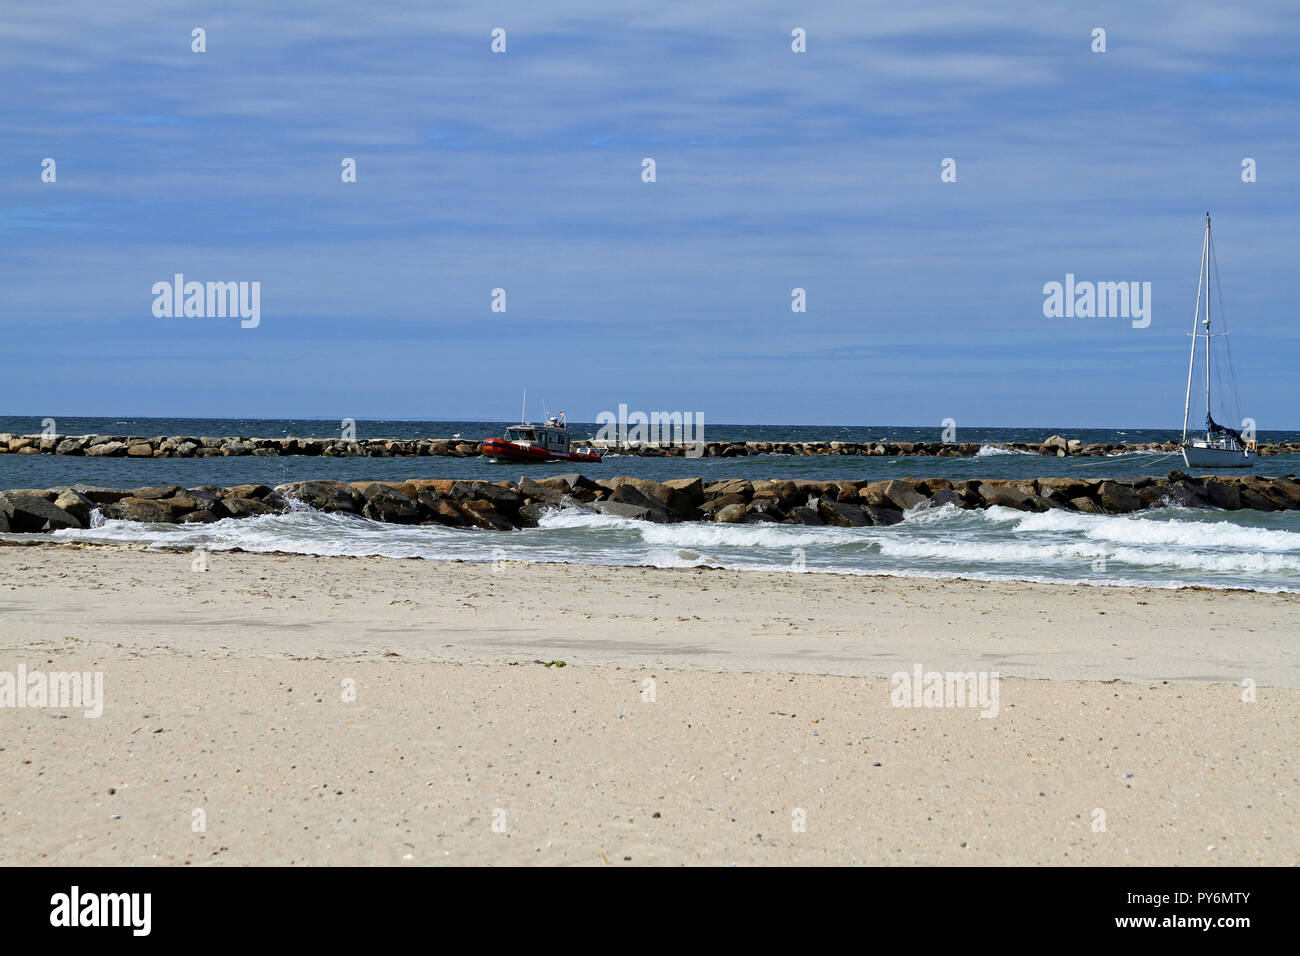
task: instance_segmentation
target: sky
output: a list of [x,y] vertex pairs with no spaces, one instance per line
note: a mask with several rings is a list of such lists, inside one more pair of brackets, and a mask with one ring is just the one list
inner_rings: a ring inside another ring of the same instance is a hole
[[[1010,426],[1180,427],[1204,216],[1211,211],[1243,412],[1265,430],[1300,427],[1300,333],[1289,282],[1297,267],[1300,142],[1300,6],[1294,3],[798,2],[266,3],[5,1],[0,34],[0,415],[511,420],[522,392],[580,422],[617,408],[696,412],[707,422]],[[179,273],[189,281],[260,282],[260,324],[245,329],[238,318],[155,316],[153,285]],[[1151,282],[1151,320],[1045,317],[1043,286],[1070,274],[1078,281]],[[342,182],[343,158],[356,160],[356,182]],[[792,289],[805,289],[806,312],[792,312]],[[956,181],[941,181],[943,160],[955,160]],[[206,52],[192,51],[194,28],[205,30]],[[806,53],[792,50],[794,29],[806,31]],[[505,289],[505,312],[492,311],[493,289]],[[55,160],[55,182],[41,181],[44,159]],[[1244,158],[1255,160],[1255,182],[1242,180]],[[644,158],[655,160],[655,182],[643,182]],[[495,28],[505,30],[505,52],[492,51]],[[1095,28],[1105,29],[1105,52],[1093,52]]]

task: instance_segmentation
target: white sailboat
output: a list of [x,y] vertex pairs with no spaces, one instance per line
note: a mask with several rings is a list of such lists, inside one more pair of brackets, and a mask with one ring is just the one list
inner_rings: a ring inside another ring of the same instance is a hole
[[[1256,441],[1242,437],[1241,433],[1215,422],[1211,413],[1211,338],[1228,336],[1227,324],[1222,332],[1211,332],[1210,285],[1211,272],[1215,274],[1217,290],[1217,261],[1214,256],[1209,212],[1207,212],[1195,313],[1191,335],[1192,343],[1188,374],[1181,448],[1186,466],[1195,468],[1247,467],[1255,462],[1257,456]],[[1192,384],[1198,346],[1202,339],[1204,344],[1205,384],[1205,437],[1188,440],[1188,430]],[[1233,399],[1236,394],[1236,384],[1231,365],[1231,353],[1225,338],[1223,347],[1226,355]],[[1202,315],[1202,292],[1204,292],[1204,311]]]

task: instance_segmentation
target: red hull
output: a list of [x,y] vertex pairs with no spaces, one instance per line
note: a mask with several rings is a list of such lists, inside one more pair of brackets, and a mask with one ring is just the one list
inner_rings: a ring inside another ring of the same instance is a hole
[[519,444],[502,439],[490,439],[483,442],[481,454],[494,459],[526,462],[573,462],[596,463],[601,461],[601,456],[594,451],[588,450],[577,451],[561,454],[552,453],[536,446]]

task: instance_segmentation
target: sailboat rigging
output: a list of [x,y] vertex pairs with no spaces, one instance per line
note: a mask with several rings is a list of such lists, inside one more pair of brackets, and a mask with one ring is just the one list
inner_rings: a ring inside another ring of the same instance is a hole
[[[1212,339],[1229,335],[1226,325],[1222,332],[1213,332],[1211,322],[1211,273],[1215,278],[1221,304],[1221,287],[1217,280],[1217,261],[1214,255],[1210,216],[1207,211],[1195,310],[1191,334],[1192,340],[1188,371],[1182,436],[1180,446],[1187,467],[1247,467],[1257,459],[1256,441],[1243,437],[1241,432],[1215,422],[1211,410],[1211,393]],[[1192,388],[1198,345],[1202,340],[1205,366],[1205,437],[1188,439]],[[1229,373],[1234,399],[1236,394],[1235,376],[1231,367],[1230,351],[1225,341],[1223,348],[1228,357]]]

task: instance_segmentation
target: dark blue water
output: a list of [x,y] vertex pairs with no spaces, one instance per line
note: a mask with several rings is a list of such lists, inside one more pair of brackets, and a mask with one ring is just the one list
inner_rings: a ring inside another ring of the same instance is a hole
[[[105,434],[150,437],[181,435],[201,437],[341,437],[341,423],[336,420],[306,419],[207,419],[171,418],[56,417],[54,430],[64,435]],[[707,441],[914,441],[942,441],[943,426],[713,424],[705,421],[703,438]],[[1139,443],[1179,438],[1179,428],[1104,429],[1063,426],[1051,428],[957,427],[954,441],[965,442],[1040,442],[1054,433],[1088,443]],[[457,434],[471,441],[501,436],[508,423],[491,421],[406,421],[356,420],[356,438],[449,438]],[[43,419],[33,416],[0,416],[0,432],[17,434],[40,433]],[[1258,432],[1260,442],[1300,441],[1300,432]],[[593,423],[569,422],[570,430],[576,438],[594,438],[599,427]]]
[[[165,526],[113,521],[56,536],[74,540],[332,555],[378,555],[488,561],[506,559],[689,567],[701,563],[738,569],[1083,582],[1098,585],[1231,587],[1300,592],[1300,513],[1190,511],[1172,508],[1115,517],[1056,511],[1031,515],[998,508],[967,513],[950,507],[914,514],[901,524],[884,528],[813,528],[773,525],[653,524],[571,510],[549,515],[539,528],[496,535],[430,526],[400,526],[304,511],[197,526]],[[523,465],[443,457],[405,458],[231,457],[196,459],[110,459],[47,455],[1,455],[0,488],[42,488],[82,481],[113,486],[275,483],[312,478],[400,480],[415,477],[510,479],[572,472],[576,465]],[[580,468],[591,477],[627,474],[649,477],[868,479],[908,476],[962,478],[1163,474],[1181,465],[1181,458],[1157,453],[1111,458],[1059,458],[1028,454],[987,453],[975,458],[799,456],[693,459],[616,456]],[[337,423],[317,421],[68,418],[56,422],[60,433],[269,437],[338,437]],[[706,426],[706,440],[828,441],[935,441],[941,429],[879,426]],[[1170,431],[1145,429],[1061,429],[972,428],[958,431],[957,440],[976,442],[1039,442],[1053,432],[1088,443],[1163,441],[1176,436]],[[357,422],[359,438],[462,437],[473,440],[500,434],[506,422]],[[1300,455],[1261,458],[1255,471],[1264,475],[1300,472]],[[0,417],[0,431],[39,432],[39,420]],[[1294,433],[1260,433],[1264,441],[1295,440]],[[596,432],[595,426],[573,425],[578,436]]]
[[[600,464],[558,464],[526,465],[447,457],[408,458],[230,457],[195,459],[137,459],[44,455],[0,455],[0,488],[45,488],[79,481],[121,487],[175,484],[188,487],[258,482],[270,485],[313,478],[395,480],[420,477],[515,479],[524,473],[536,477],[580,470],[591,477],[634,475],[658,480],[697,475],[709,480],[729,477],[831,480],[835,479],[872,480],[897,477],[1014,478],[1057,476],[1110,477],[1164,474],[1183,465],[1180,456],[1145,454],[1109,459],[990,453],[972,458],[759,455],[740,458],[655,458],[613,455]],[[339,437],[339,422],[314,420],[127,419],[71,417],[55,421],[60,434],[98,433],[143,436]],[[939,427],[704,425],[707,441],[935,441],[941,438]],[[1165,441],[1177,435],[1166,429],[1084,429],[1060,428],[958,428],[956,440],[975,442],[1039,442],[1052,434],[1098,443]],[[507,422],[411,422],[357,421],[357,438],[448,438],[458,433],[468,440],[501,435]],[[1252,472],[1266,476],[1300,472],[1300,455],[1262,457]],[[39,419],[0,416],[0,432],[35,433],[42,429]],[[1300,440],[1296,433],[1260,432],[1261,442]],[[578,438],[596,434],[596,425],[575,423],[570,428]]]

